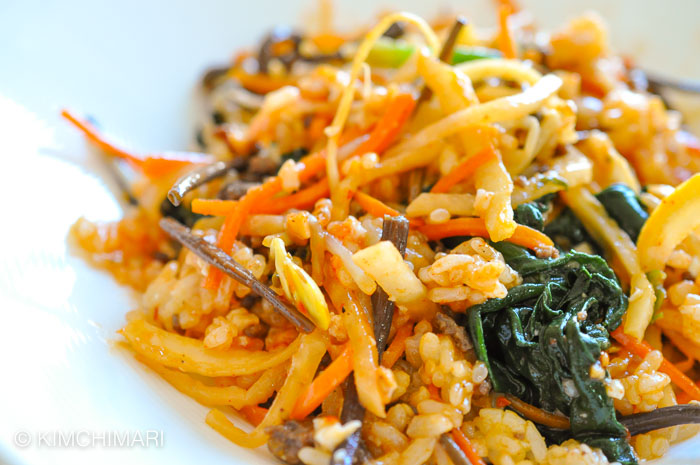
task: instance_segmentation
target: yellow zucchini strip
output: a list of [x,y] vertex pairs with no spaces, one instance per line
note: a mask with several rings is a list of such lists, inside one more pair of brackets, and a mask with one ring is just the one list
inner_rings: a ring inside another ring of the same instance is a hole
[[682,183],[656,207],[640,231],[637,243],[641,265],[644,271],[663,270],[670,254],[688,235],[700,226],[700,172]]
[[301,336],[297,351],[292,358],[291,366],[284,384],[277,395],[264,419],[253,431],[247,433],[234,425],[219,409],[210,410],[206,418],[206,423],[229,440],[240,446],[248,448],[256,448],[265,444],[268,439],[265,429],[269,426],[281,424],[290,414],[299,396],[304,388],[310,384],[321,360],[326,351],[326,346],[323,335],[318,329],[312,333]]
[[299,349],[300,339],[298,338],[285,348],[273,351],[253,351],[238,349],[222,351],[205,348],[202,341],[165,331],[141,319],[136,319],[129,322],[120,332],[128,341],[135,352],[152,362],[182,371],[211,377],[228,376],[240,376],[259,372],[276,366],[288,360]]
[[288,364],[282,364],[265,371],[257,381],[247,390],[237,386],[216,386],[208,385],[186,373],[162,366],[140,356],[136,356],[140,361],[148,366],[179,391],[193,398],[199,403],[210,406],[228,405],[238,410],[246,406],[259,404],[268,400],[283,383],[286,375]]
[[560,194],[564,200],[594,239],[603,246],[608,254],[617,258],[630,276],[630,291],[629,304],[624,325],[624,332],[629,335],[641,340],[653,314],[655,299],[654,290],[640,264],[636,248],[629,236],[619,228],[615,221],[610,218],[602,205],[586,187],[576,187]]
[[[511,196],[513,189],[512,179],[503,164],[498,158],[485,163],[477,169],[473,176],[476,189],[482,189],[492,194],[489,204],[483,216],[489,236],[495,241],[507,239],[515,232],[516,224],[513,219],[513,211],[511,203]],[[467,76],[457,69],[432,57],[422,55],[419,60],[419,71],[428,85],[437,97],[444,112],[449,115],[455,114],[465,109],[472,108],[478,108],[479,103],[476,97],[470,80]],[[460,133],[458,137],[462,145],[465,157],[471,157],[484,148],[480,143],[474,144],[473,138],[465,133]]]

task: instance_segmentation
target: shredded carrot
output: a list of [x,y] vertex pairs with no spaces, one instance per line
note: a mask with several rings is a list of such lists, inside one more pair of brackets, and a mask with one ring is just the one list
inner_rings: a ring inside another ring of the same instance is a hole
[[380,218],[384,217],[385,214],[393,217],[401,215],[398,211],[388,206],[379,200],[367,194],[357,190],[354,194],[354,199],[360,206],[365,211],[373,216]]
[[497,0],[496,4],[498,5],[496,6],[505,5],[509,8],[511,12],[516,13],[520,11],[521,9],[520,5],[518,5],[516,1],[512,0]]
[[[239,200],[237,205],[226,218],[219,232],[217,244],[224,252],[230,253],[236,238],[244,221],[251,211],[254,206],[264,199],[275,194],[281,190],[281,181],[278,177],[274,179],[251,189]],[[205,281],[204,287],[211,289],[216,289],[221,281],[224,273],[210,265]]]
[[684,391],[682,391],[677,394],[676,398],[677,404],[686,404],[690,403],[693,399],[689,394]]
[[454,440],[459,446],[465,454],[467,458],[472,465],[486,465],[486,464],[476,451],[470,441],[464,433],[458,428],[454,428],[451,433]]
[[[438,224],[426,224],[418,229],[431,240],[437,240],[454,236],[472,236],[489,237],[483,218],[457,218]],[[553,243],[549,237],[539,231],[523,225],[518,225],[514,233],[507,241],[531,249],[552,247]]]
[[473,175],[479,167],[487,162],[498,159],[498,155],[492,145],[488,143],[487,147],[482,150],[475,155],[466,159],[453,168],[448,174],[439,179],[431,189],[431,193],[444,193],[448,192],[450,188]]
[[[252,208],[251,212],[270,214],[279,214],[293,208],[300,209],[306,209],[312,207],[316,201],[329,195],[327,178],[325,178],[320,181],[308,187],[288,196],[280,197],[275,197],[264,200]],[[234,200],[207,199],[199,198],[192,201],[191,208],[194,213],[216,216],[225,216],[231,214],[237,207],[239,202]]]
[[499,7],[499,26],[498,45],[505,58],[512,59],[516,58],[517,54],[516,49],[516,45],[510,28],[508,22],[510,16],[513,12],[512,7],[507,4],[501,4]]
[[497,408],[504,408],[510,405],[511,403],[507,398],[503,396],[498,396],[495,403]]
[[[218,247],[228,253],[232,247],[243,223],[248,215],[252,212],[254,206],[264,202],[273,197],[282,190],[282,180],[277,176],[262,184],[249,190],[243,197],[238,200],[238,205],[227,216],[222,227],[219,232],[217,243]],[[325,151],[323,150],[306,156],[300,160],[299,181],[304,183],[325,169]],[[219,270],[210,265],[204,287],[211,289],[217,288],[223,275]],[[350,139],[357,136],[356,131],[351,129],[346,132],[341,139],[341,144],[345,143]]]
[[93,124],[86,120],[81,119],[65,108],[60,114],[66,119],[83,132],[86,137],[99,148],[111,155],[124,159],[148,177],[154,179],[167,174],[191,164],[212,162],[213,158],[206,154],[190,152],[166,152],[158,154],[148,155],[136,154],[123,149],[110,142]]
[[[394,217],[401,215],[400,212],[388,206],[379,200],[367,194],[357,190],[353,195],[355,200],[360,206],[364,210],[371,215],[381,219],[386,215]],[[419,219],[409,219],[409,224],[414,227],[422,226],[425,223]]]
[[520,413],[526,418],[536,423],[544,425],[553,428],[566,430],[570,429],[570,420],[562,415],[557,415],[543,410],[527,403],[514,396],[506,395],[506,401],[510,404],[509,406]]
[[268,199],[262,202],[254,208],[255,212],[274,214],[282,213],[292,208],[301,209],[307,209],[313,207],[316,201],[329,195],[329,187],[327,177],[312,185],[293,194],[282,197]]
[[[666,373],[677,386],[690,396],[692,400],[700,401],[700,387],[689,378],[673,364],[664,358],[659,369],[661,372]],[[654,349],[645,341],[639,341],[628,335],[623,332],[621,326],[611,333],[611,336],[616,339],[619,343],[631,352],[638,356],[643,358]]]
[[352,359],[352,350],[349,344],[346,344],[345,348],[331,364],[313,380],[313,381],[299,396],[289,418],[297,420],[303,419],[317,408],[329,394],[341,384],[353,370]]
[[333,34],[323,33],[310,38],[316,47],[318,47],[321,52],[326,53],[330,53],[335,51],[339,49],[342,45],[346,43],[348,39],[345,37]]
[[392,341],[383,354],[381,365],[387,368],[391,368],[399,359],[404,354],[406,340],[413,333],[413,325],[409,322],[398,329]]
[[252,74],[247,72],[240,67],[234,67],[229,72],[229,74],[240,82],[243,87],[253,92],[260,94],[266,94],[276,90],[287,85],[293,85],[294,81],[290,79],[279,77],[274,77],[267,74],[261,73]]
[[676,139],[686,148],[690,155],[695,156],[700,156],[700,142],[697,137],[689,132],[684,130],[677,131]]
[[369,138],[359,145],[350,156],[361,155],[371,152],[379,154],[383,152],[396,138],[404,124],[412,113],[416,103],[416,101],[412,95],[407,93],[397,95],[388,105],[388,107],[370,134]]
[[102,150],[110,154],[131,162],[137,165],[142,161],[140,157],[118,147],[107,140],[93,124],[86,120],[80,119],[67,109],[62,109],[61,115],[82,131],[87,138]]
[[268,409],[257,405],[244,406],[246,407],[241,408],[240,412],[254,427],[260,424],[268,413]]
[[216,160],[211,156],[206,154],[193,152],[165,152],[157,154],[145,156],[139,166],[140,169],[144,175],[152,179],[156,179],[190,165],[212,163]]
[[225,216],[231,213],[238,203],[237,201],[233,200],[210,199],[200,198],[192,199],[191,208],[192,212],[204,215],[219,216]]
[[307,132],[308,141],[311,145],[324,137],[324,131],[326,127],[330,122],[329,116],[322,114],[318,114],[313,117],[310,123]]

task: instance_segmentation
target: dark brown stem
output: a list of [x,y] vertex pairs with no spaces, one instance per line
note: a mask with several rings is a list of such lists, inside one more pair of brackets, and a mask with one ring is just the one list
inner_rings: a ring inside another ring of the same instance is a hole
[[253,293],[269,301],[272,305],[278,311],[301,331],[309,333],[315,329],[315,325],[304,315],[294,307],[283,302],[273,290],[255,278],[253,274],[235,261],[221,249],[192,234],[190,229],[171,218],[161,218],[160,227],[173,238],[189,249],[201,258],[238,282],[250,288]]
[[232,169],[237,167],[242,164],[242,159],[238,158],[228,162],[220,161],[204,166],[195,169],[184,175],[175,182],[168,192],[167,197],[174,206],[179,206],[186,194],[190,191],[216,178],[223,176]]
[[[451,62],[452,57],[457,39],[462,29],[468,21],[462,17],[457,17],[455,22],[440,52],[439,59],[447,63]],[[431,98],[433,92],[426,86],[424,86],[417,102],[419,104]]]
[[[330,465],[351,465],[359,463],[366,463],[361,455],[367,455],[364,445],[361,438],[360,429],[358,429],[340,444],[334,451],[331,460]],[[365,414],[365,408],[360,404],[356,388],[353,374],[351,373],[346,379],[343,384],[344,395],[343,406],[340,419],[343,424],[354,420],[363,421]]]
[[[377,289],[372,296],[372,302],[374,325],[374,333],[377,346],[379,361],[380,361],[386,346],[390,331],[393,317],[394,307],[394,303],[390,301],[387,294],[381,287],[377,287]],[[385,216],[383,222],[383,227],[381,239],[391,241],[404,257],[406,248],[409,229],[409,222],[405,217],[401,216],[395,217]]]
[[472,465],[470,461],[456,442],[452,438],[449,433],[444,433],[440,438],[440,442],[446,451],[452,461],[456,465]]
[[639,413],[626,416],[620,418],[620,422],[628,429],[631,435],[643,434],[652,431],[668,427],[686,424],[700,424],[700,405],[690,404],[672,406],[659,408],[649,412]]
[[[381,357],[384,350],[391,326],[393,315],[394,303],[389,300],[387,295],[379,286],[372,296],[372,304],[374,315],[374,331],[378,352],[378,360],[381,361]],[[330,465],[351,465],[355,463],[365,463],[361,455],[366,452],[360,436],[360,430],[357,430],[338,446],[333,453]],[[365,414],[365,409],[359,401],[353,373],[343,383],[344,398],[340,421],[346,423],[354,420],[363,421]],[[403,216],[396,217],[384,216],[381,240],[391,240],[403,257],[406,248],[409,228],[408,220]]]
[[646,77],[649,84],[656,88],[670,88],[682,92],[700,94],[700,81],[696,80],[671,78],[667,77],[647,71],[645,71]]
[[138,206],[139,202],[131,191],[129,184],[126,178],[118,165],[119,161],[113,157],[102,154],[100,154],[100,160],[126,201],[133,206]]

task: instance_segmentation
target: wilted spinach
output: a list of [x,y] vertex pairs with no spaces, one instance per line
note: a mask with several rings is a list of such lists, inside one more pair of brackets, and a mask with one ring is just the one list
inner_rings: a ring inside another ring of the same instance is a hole
[[[590,368],[600,358],[601,351],[609,347],[609,332],[617,328],[627,307],[627,301],[612,271],[602,257],[571,251],[556,259],[537,259],[525,249],[506,242],[494,244],[506,260],[523,278],[523,284],[511,289],[505,298],[489,300],[468,310],[468,325],[478,358],[486,364],[495,390],[509,393],[551,412],[561,412],[570,418],[573,437],[592,446],[601,448],[610,460],[626,464],[636,463],[635,457],[626,439],[626,430],[616,419],[613,403],[606,393],[603,380],[590,378]],[[549,431],[548,438],[561,440],[562,432]]]
[[[635,242],[644,223],[648,219],[648,214],[640,202],[635,192],[624,184],[613,184],[595,195],[601,203],[610,217],[617,222],[620,228],[625,231]],[[600,252],[600,248],[590,236],[579,219],[574,215],[572,211],[567,208],[544,228],[544,232],[554,240],[560,248],[567,250],[583,241],[590,244],[596,252]]]
[[626,232],[635,243],[643,225],[649,216],[639,200],[635,192],[627,186],[623,184],[613,184],[596,195],[597,199],[601,202],[609,216],[617,222],[620,228]]
[[542,231],[544,226],[544,213],[551,207],[551,203],[554,197],[554,194],[548,194],[536,200],[526,203],[518,205],[514,210],[514,220],[519,224],[527,226],[537,230]]
[[552,238],[559,247],[564,250],[569,250],[574,246],[583,242],[587,242],[595,248],[597,245],[585,229],[583,225],[570,209],[565,208],[555,219],[545,226],[544,231],[548,236]]

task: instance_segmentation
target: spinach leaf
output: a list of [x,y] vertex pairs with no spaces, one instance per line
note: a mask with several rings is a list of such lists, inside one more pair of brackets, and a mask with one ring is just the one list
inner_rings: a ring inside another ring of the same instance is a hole
[[519,205],[514,209],[514,220],[518,223],[530,227],[539,231],[543,231],[544,225],[544,218],[543,214],[550,208],[553,195],[547,195],[537,200]]
[[591,244],[594,248],[598,247],[586,230],[581,222],[573,213],[570,209],[566,208],[544,228],[544,232],[555,241],[558,247],[564,250],[569,250],[574,246],[583,242]]
[[643,225],[649,216],[634,191],[624,184],[613,184],[596,195],[610,217],[616,221],[621,229],[625,231],[635,242]]
[[[609,347],[609,332],[617,328],[627,307],[627,300],[613,272],[602,257],[571,251],[555,259],[538,259],[525,249],[507,242],[493,244],[503,255],[506,260],[523,278],[523,284],[513,287],[503,299],[492,299],[468,309],[467,323],[478,358],[486,364],[495,390],[509,393],[551,412],[559,411],[568,416],[571,422],[571,436],[592,446],[601,448],[609,460],[627,464],[637,463],[635,457],[626,439],[626,430],[616,419],[613,403],[606,393],[603,380],[590,378],[590,368],[600,358],[601,351]],[[568,433],[543,429],[543,433],[551,440],[560,440]]]
[[[614,184],[595,195],[610,216],[635,242],[644,223],[648,218],[648,214],[644,208],[633,190],[623,184]],[[597,253],[601,252],[600,248],[586,231],[583,225],[570,209],[566,208],[561,214],[545,227],[544,232],[554,240],[560,248],[567,250],[582,242],[588,242]]]

